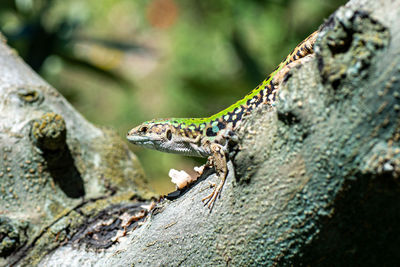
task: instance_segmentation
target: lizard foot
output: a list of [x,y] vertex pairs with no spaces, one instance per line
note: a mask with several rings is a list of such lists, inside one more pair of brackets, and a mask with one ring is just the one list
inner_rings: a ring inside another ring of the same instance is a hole
[[214,187],[214,189],[212,193],[202,199],[202,202],[206,202],[205,203],[206,206],[208,203],[208,208],[211,209],[212,209],[213,206],[217,197],[219,196],[224,184],[224,181],[222,181],[217,185],[219,186],[215,186],[215,184],[210,182],[210,185]]

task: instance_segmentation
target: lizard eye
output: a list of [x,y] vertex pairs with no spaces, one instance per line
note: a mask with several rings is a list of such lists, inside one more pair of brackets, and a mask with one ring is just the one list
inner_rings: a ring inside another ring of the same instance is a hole
[[148,129],[148,127],[146,126],[142,126],[139,131],[141,133],[146,133]]
[[166,138],[170,141],[172,138],[172,134],[171,130],[167,130],[166,134]]

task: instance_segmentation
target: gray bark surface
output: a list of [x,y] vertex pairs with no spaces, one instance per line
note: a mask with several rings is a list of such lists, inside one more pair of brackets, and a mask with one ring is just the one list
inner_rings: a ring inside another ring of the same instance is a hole
[[98,128],[85,120],[57,91],[45,82],[26,65],[13,50],[7,47],[5,39],[0,35],[0,202],[0,266],[18,263],[22,265],[34,265],[51,250],[67,242],[90,218],[98,216],[104,209],[113,205],[132,211],[137,209],[141,200],[152,195],[148,190],[142,169],[136,157],[128,148],[127,143],[111,130]]
[[[197,184],[175,200],[163,200],[139,223],[122,235],[110,230],[120,229],[121,224],[111,227],[110,218],[123,217],[123,213],[130,208],[129,217],[145,210],[142,202],[146,197],[115,198],[114,202],[103,198],[101,204],[94,201],[72,210],[85,216],[67,232],[64,224],[54,223],[45,231],[64,234],[63,242],[39,242],[43,235],[36,238],[26,256],[14,262],[21,265],[36,264],[47,266],[207,266],[211,265],[254,266],[294,265],[329,266],[395,266],[400,260],[400,206],[400,31],[400,2],[387,0],[353,0],[329,18],[315,45],[315,56],[310,62],[291,70],[285,82],[280,86],[276,107],[259,109],[249,116],[238,134],[241,141],[232,153],[227,181],[211,213],[200,200],[210,192],[209,181],[216,181],[213,172],[206,172]],[[91,132],[79,142],[100,136],[98,130],[79,117],[70,121],[65,118],[67,127],[79,122],[82,133]],[[28,120],[39,116],[30,117],[16,120],[15,125],[22,121],[26,122],[12,131],[20,134],[22,143],[29,130],[22,131]],[[17,76],[16,81],[44,83],[37,77]],[[67,110],[55,110],[57,114],[75,113],[69,105],[63,102]],[[87,204],[104,208],[103,212],[88,212]],[[100,244],[103,236],[113,241],[116,235],[118,240],[108,245]],[[62,221],[71,220],[72,213],[62,215]],[[9,68],[20,68],[20,61]],[[16,260],[18,253],[8,257]],[[22,108],[14,106],[16,114]],[[135,189],[115,190],[128,192]],[[80,149],[91,151],[92,147]],[[40,245],[43,249],[33,250]]]

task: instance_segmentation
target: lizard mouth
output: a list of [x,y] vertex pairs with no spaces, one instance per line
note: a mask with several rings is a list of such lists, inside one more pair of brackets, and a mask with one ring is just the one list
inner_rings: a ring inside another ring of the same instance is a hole
[[128,141],[136,145],[144,147],[151,149],[156,149],[153,141],[150,137],[142,136],[134,136],[128,135],[127,137]]
[[150,142],[150,138],[145,136],[136,136],[128,135],[127,138],[130,142],[137,144],[143,144],[149,142]]

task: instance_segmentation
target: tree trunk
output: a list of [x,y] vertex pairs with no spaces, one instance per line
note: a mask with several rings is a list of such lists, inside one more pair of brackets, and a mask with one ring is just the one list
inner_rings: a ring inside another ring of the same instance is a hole
[[228,179],[211,213],[200,200],[209,193],[209,181],[215,181],[215,174],[206,172],[195,185],[174,200],[160,200],[154,209],[148,206],[150,197],[136,159],[121,141],[108,131],[100,130],[87,122],[56,92],[35,75],[2,43],[0,49],[1,96],[0,109],[1,178],[0,247],[4,264],[58,266],[62,265],[137,266],[263,265],[360,266],[397,265],[400,260],[400,181],[400,2],[387,0],[352,0],[329,18],[317,39],[314,58],[300,67],[291,69],[288,78],[280,87],[275,108],[259,108],[247,118],[239,133],[240,141],[230,157]]

